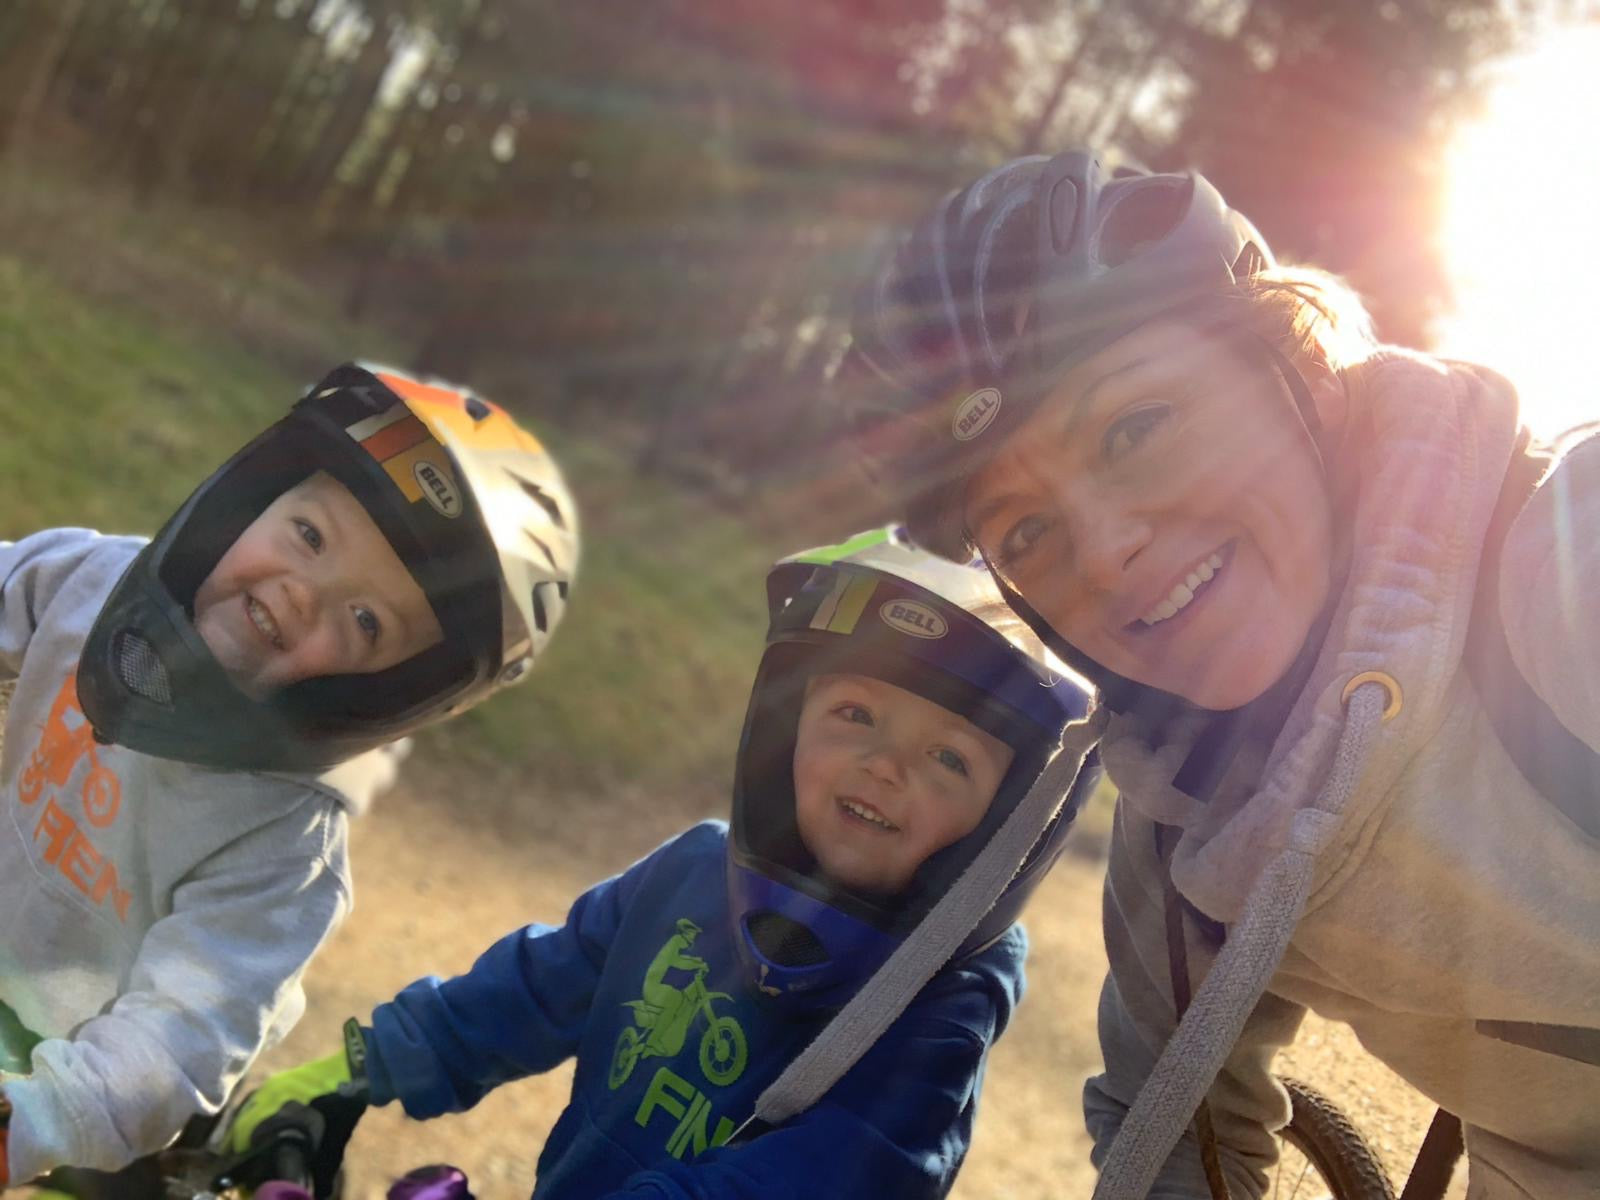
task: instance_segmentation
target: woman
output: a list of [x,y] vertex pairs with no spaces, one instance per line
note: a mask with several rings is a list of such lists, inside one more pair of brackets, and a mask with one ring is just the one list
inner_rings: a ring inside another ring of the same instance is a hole
[[[1587,760],[1600,745],[1600,638],[1587,614],[1600,574],[1600,439],[1575,441],[1557,463],[1530,454],[1512,388],[1490,372],[1375,344],[1358,300],[1331,275],[1277,265],[1261,236],[1198,175],[1108,174],[1089,152],[1011,162],[942,201],[903,241],[865,290],[844,382],[860,449],[902,501],[915,539],[953,558],[982,554],[1018,614],[1098,687],[1105,706],[1101,758],[1121,793],[1103,916],[1111,965],[1098,1017],[1106,1070],[1084,1090],[1103,1196],[1191,1196],[1260,1194],[1288,1103],[1268,1072],[1307,1007],[1350,1024],[1368,1049],[1465,1123],[1472,1197],[1594,1195],[1600,1178],[1600,793],[1530,784],[1542,765],[1514,729],[1565,739]],[[1504,697],[1531,688],[1508,717]]]

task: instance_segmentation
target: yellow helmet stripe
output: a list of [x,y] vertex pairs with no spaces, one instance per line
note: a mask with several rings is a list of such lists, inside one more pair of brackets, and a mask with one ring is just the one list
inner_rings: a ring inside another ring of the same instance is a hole
[[869,577],[841,573],[835,580],[829,595],[820,604],[810,624],[810,628],[844,634],[852,633],[876,588],[876,581]]
[[[426,424],[415,415],[406,403],[400,402],[379,414],[348,426],[346,431],[381,465],[408,502],[415,503],[427,499],[443,516],[459,515],[461,491],[447,453]],[[433,488],[431,497],[425,486]]]

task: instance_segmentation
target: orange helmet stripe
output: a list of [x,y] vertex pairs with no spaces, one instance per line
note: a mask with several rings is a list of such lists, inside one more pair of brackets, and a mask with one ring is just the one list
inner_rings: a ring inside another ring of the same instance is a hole
[[413,415],[407,415],[403,420],[389,425],[361,442],[362,447],[380,461],[385,461],[425,440],[430,440],[431,435],[424,423]]
[[462,393],[454,389],[427,384],[393,373],[378,371],[375,375],[406,401],[442,404],[460,408],[463,402]]

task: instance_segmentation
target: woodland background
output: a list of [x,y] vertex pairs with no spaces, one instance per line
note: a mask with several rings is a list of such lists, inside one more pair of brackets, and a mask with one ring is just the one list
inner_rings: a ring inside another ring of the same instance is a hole
[[[558,920],[573,895],[700,815],[720,814],[765,621],[762,576],[773,557],[882,519],[842,467],[826,385],[844,349],[852,289],[891,231],[947,189],[1010,157],[1088,141],[1156,167],[1199,167],[1280,252],[1345,273],[1369,300],[1385,338],[1425,347],[1451,303],[1438,235],[1451,131],[1480,104],[1490,68],[1556,22],[1595,18],[1595,6],[1543,0],[582,0],[3,0],[0,20],[0,540],[59,523],[150,534],[212,469],[336,362],[364,357],[467,382],[537,427],[566,467],[583,512],[585,555],[570,614],[530,682],[423,738],[400,784],[354,829],[357,911],[309,974],[309,1015],[268,1068],[328,1052],[338,1027],[421,973],[459,971],[498,934],[529,919]],[[1092,1010],[1103,963],[1095,899],[1110,810],[1102,797],[1030,909],[1032,997],[996,1051],[961,1197],[1086,1195],[1091,1183],[1076,1096],[1098,1059]],[[352,1147],[353,1194],[364,1199],[419,1159],[458,1161],[487,1198],[527,1196],[537,1147],[566,1096],[560,1072],[498,1093],[468,1117],[416,1126],[374,1113]],[[1293,1061],[1356,1113],[1400,1170],[1419,1139],[1426,1108],[1338,1031],[1312,1023]]]

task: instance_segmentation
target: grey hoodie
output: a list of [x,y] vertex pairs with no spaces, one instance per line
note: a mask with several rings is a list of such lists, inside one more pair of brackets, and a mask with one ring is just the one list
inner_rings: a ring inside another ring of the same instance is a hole
[[94,742],[76,702],[74,679],[80,649],[106,595],[145,542],[59,528],[0,545],[0,679],[15,679],[0,777],[0,997],[38,1041],[24,1075],[5,1075],[4,1090],[15,1106],[9,1136],[11,1178],[19,1182],[61,1164],[113,1170],[168,1143],[191,1114],[216,1110],[261,1048],[291,1027],[304,1009],[301,972],[351,904],[343,795],[311,777],[208,771]]
[[[1097,1197],[1209,1197],[1188,1120],[1207,1085],[1225,1173],[1236,1197],[1260,1195],[1287,1104],[1268,1071],[1274,1051],[1292,1039],[1305,1008],[1350,1024],[1367,1049],[1465,1122],[1472,1200],[1600,1194],[1600,1066],[1494,1039],[1476,1025],[1485,1019],[1600,1028],[1600,847],[1533,790],[1508,758],[1461,662],[1481,550],[1517,433],[1516,397],[1496,378],[1415,355],[1388,353],[1358,372],[1359,395],[1372,424],[1371,450],[1363,458],[1351,564],[1324,647],[1279,736],[1243,754],[1205,806],[1171,786],[1199,722],[1171,729],[1160,746],[1135,719],[1113,718],[1100,748],[1107,771],[1121,790],[1103,915],[1111,969],[1100,1000],[1100,1032],[1106,1070],[1085,1087],[1085,1109],[1102,1175]],[[1600,750],[1600,438],[1574,447],[1519,514],[1506,539],[1499,584],[1508,641],[1525,677],[1573,733]],[[1228,930],[1224,946],[1188,922],[1195,1004],[1176,1037],[1154,822],[1181,827],[1171,872],[1182,897]],[[1374,669],[1394,677],[1403,692],[1401,712],[1380,723],[1378,701],[1340,702],[1351,677]]]

